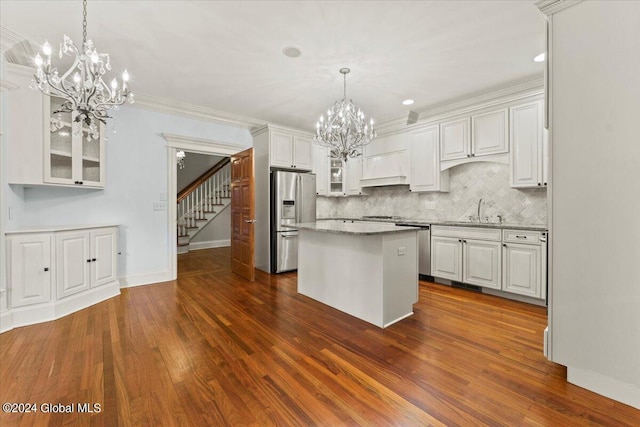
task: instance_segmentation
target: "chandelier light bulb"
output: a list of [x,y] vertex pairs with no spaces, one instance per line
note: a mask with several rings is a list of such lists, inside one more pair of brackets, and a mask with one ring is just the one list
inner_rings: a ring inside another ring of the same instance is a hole
[[91,59],[92,63],[97,64],[99,62],[99,58],[98,54],[94,52],[91,56]]
[[47,40],[46,39],[43,45],[43,52],[46,56],[50,56],[52,52],[52,50],[51,46]]
[[129,80],[129,75],[126,69],[125,69],[122,75],[122,79],[124,82],[128,82]]
[[43,60],[39,53],[34,57],[35,64],[38,68],[42,67],[43,63]]
[[117,80],[114,78],[111,82],[111,88],[115,91],[117,89],[118,85]]
[[81,79],[80,73],[76,72],[73,77],[74,82],[76,83],[80,83]]

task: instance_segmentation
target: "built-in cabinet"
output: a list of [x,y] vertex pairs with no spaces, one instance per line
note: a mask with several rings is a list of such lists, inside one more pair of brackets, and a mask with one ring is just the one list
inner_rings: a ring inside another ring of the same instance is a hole
[[82,226],[7,232],[7,273],[10,306],[9,311],[12,317],[12,327],[52,320],[119,294],[119,282],[117,276],[117,226]]
[[511,156],[511,186],[515,188],[526,188],[547,186],[548,164],[548,145],[546,133],[543,127],[544,101],[539,100],[510,108],[510,137],[512,145]]
[[471,147],[470,118],[466,118],[444,122],[440,124],[441,144],[441,161],[460,159],[461,158],[470,157],[471,151]]
[[7,127],[11,136],[8,140],[8,157],[20,160],[9,162],[7,177],[9,184],[36,185],[49,185],[98,188],[104,188],[105,180],[105,146],[104,142],[105,128],[102,123],[93,133],[82,122],[77,122],[75,114],[59,112],[63,99],[53,96],[47,96],[38,91],[29,88],[34,70],[8,63],[8,79],[14,86],[7,93],[8,110],[10,114]]
[[539,299],[546,299],[546,232],[488,228],[441,226],[433,225],[432,230],[431,248],[432,276]]
[[269,142],[270,164],[273,167],[277,167],[291,169],[312,170],[312,138],[293,134],[282,130],[269,130]]
[[327,196],[329,192],[329,153],[328,148],[322,146],[318,144],[312,144],[312,171],[316,176],[316,195]]
[[439,125],[433,125],[422,129],[413,131],[410,136],[410,186],[410,190],[416,192],[441,191],[449,191],[449,170],[440,171],[440,142]]

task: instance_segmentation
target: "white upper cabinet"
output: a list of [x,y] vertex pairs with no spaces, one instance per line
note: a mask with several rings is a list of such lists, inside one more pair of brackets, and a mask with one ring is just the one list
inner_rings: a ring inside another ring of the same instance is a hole
[[512,147],[511,152],[511,186],[515,188],[542,187],[547,185],[547,139],[543,129],[543,99],[510,108],[510,135]]
[[7,108],[11,116],[19,119],[8,120],[8,134],[12,136],[7,139],[8,155],[13,161],[9,163],[7,176],[9,184],[38,185],[49,185],[103,188],[105,181],[104,155],[105,151],[104,138],[105,128],[102,124],[96,137],[89,140],[87,127],[83,126],[81,130],[74,133],[72,123],[76,117],[69,113],[56,113],[62,103],[60,98],[47,96],[38,91],[29,88],[33,73],[31,68],[7,64],[7,79],[17,87],[7,90]]
[[312,170],[312,157],[311,153],[312,149],[311,138],[302,137],[281,131],[271,131],[269,137],[270,165],[274,167],[278,167],[291,169]]
[[508,130],[507,123],[508,109],[502,109],[500,110],[472,116],[471,120],[472,126],[472,146],[471,157],[507,153],[509,148],[508,143]]
[[470,129],[470,118],[465,118],[463,119],[446,122],[440,124],[441,150],[441,161],[460,159],[470,157],[471,150]]
[[416,192],[441,191],[448,191],[449,187],[449,170],[440,172],[440,161],[439,126],[435,125],[418,131],[412,132],[410,136],[410,159],[411,163],[410,170],[410,190]]
[[[345,191],[347,195],[361,195],[365,194],[361,186],[362,168],[362,154],[357,157],[348,159],[344,164],[345,180]],[[361,153],[362,149],[360,147],[357,152]]]

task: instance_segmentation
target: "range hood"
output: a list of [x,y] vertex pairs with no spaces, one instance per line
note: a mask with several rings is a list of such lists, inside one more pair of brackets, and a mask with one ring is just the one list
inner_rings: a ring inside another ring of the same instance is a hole
[[394,152],[370,157],[365,157],[363,164],[363,175],[360,181],[361,187],[389,186],[390,185],[406,185],[410,184],[408,175],[405,168],[406,158],[404,152]]

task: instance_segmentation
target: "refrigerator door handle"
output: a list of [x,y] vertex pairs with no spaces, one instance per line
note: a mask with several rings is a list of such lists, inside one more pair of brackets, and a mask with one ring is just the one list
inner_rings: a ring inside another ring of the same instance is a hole
[[296,178],[296,223],[301,223],[301,214],[303,211],[303,204],[302,177],[299,175],[297,175]]

